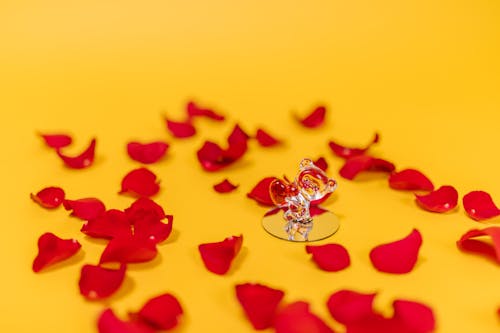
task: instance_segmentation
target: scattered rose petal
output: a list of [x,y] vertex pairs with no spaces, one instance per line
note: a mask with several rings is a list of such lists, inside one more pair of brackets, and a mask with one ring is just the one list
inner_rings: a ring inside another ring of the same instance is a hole
[[64,200],[63,203],[65,210],[72,210],[72,213],[69,215],[85,220],[91,220],[96,218],[102,215],[106,210],[105,206],[103,202],[96,198],[84,198],[76,200]]
[[162,207],[152,200],[151,198],[142,197],[135,200],[131,206],[125,209],[125,213],[128,217],[131,224],[135,224],[135,221],[142,219],[146,216],[153,214],[159,220],[165,219],[166,215]]
[[256,201],[260,204],[267,206],[274,206],[273,200],[271,198],[269,189],[272,182],[278,178],[274,177],[266,177],[259,182],[246,196]]
[[156,243],[143,237],[129,236],[123,236],[121,237],[117,237],[110,240],[102,254],[99,263],[101,264],[109,262],[128,263],[136,263],[149,261],[155,258],[157,254]]
[[339,271],[349,267],[350,263],[350,259],[349,255],[347,251],[342,245],[338,244],[326,244],[324,245],[314,246],[310,245],[306,246],[306,252],[312,255],[312,259],[320,269],[331,272]]
[[[497,262],[500,265],[500,227],[489,227],[481,230],[475,229],[470,230],[463,235],[457,243],[459,249],[464,252],[468,252],[477,254],[485,257]],[[482,236],[489,236],[491,239],[491,243],[475,239]]]
[[321,126],[324,122],[326,113],[326,109],[324,106],[320,106],[315,109],[309,115],[302,119],[297,118],[303,126],[310,128],[315,128]]
[[183,314],[183,310],[178,300],[172,295],[167,293],[155,297],[147,301],[137,314],[139,320],[145,323],[156,330],[168,330],[177,326]]
[[268,133],[262,129],[258,129],[256,134],[256,138],[259,144],[260,145],[264,147],[268,147],[277,145],[281,143],[281,141],[275,138]]
[[409,190],[414,191],[418,190],[429,191],[434,191],[434,185],[424,174],[417,170],[413,169],[404,169],[404,170],[397,172],[392,173],[389,177],[389,186],[394,189],[399,190]]
[[194,136],[196,134],[196,130],[194,126],[189,122],[177,122],[166,119],[166,122],[167,128],[174,137],[179,138],[186,138]]
[[335,320],[345,325],[352,324],[369,317],[375,315],[373,308],[373,302],[376,295],[375,293],[370,294],[366,294],[348,290],[341,290],[336,292],[330,296],[327,302],[327,306],[330,313]]
[[154,141],[156,142],[147,143],[131,142],[127,144],[127,151],[129,156],[134,160],[144,164],[151,164],[156,162],[160,160],[166,153],[169,146],[166,142],[160,141]]
[[252,326],[257,330],[262,330],[271,327],[273,323],[277,308],[284,296],[284,292],[280,290],[275,289],[259,284],[254,284],[246,283],[244,284],[236,285],[235,289],[236,293],[236,296]]
[[440,188],[428,194],[424,195],[419,195],[415,194],[417,204],[422,208],[426,210],[431,212],[442,213],[447,212],[454,209],[457,205],[458,201],[458,192],[454,187],[450,186],[441,186]]
[[58,187],[48,187],[43,189],[36,194],[30,194],[31,199],[37,203],[44,208],[51,209],[59,207],[63,202],[65,198],[65,193],[63,189]]
[[303,333],[307,332],[322,333],[334,333],[334,331],[329,327],[317,316],[309,310],[309,304],[305,302],[296,302],[290,304],[279,310],[275,318],[274,324],[275,332],[278,333]]
[[81,232],[91,237],[98,238],[104,238],[109,239],[121,236],[132,236],[132,230],[128,216],[124,212],[114,209],[110,209],[101,215],[84,223],[81,229]]
[[463,205],[466,212],[468,216],[477,221],[486,220],[500,215],[500,210],[495,204],[492,199],[491,195],[486,192],[482,191],[473,191],[466,194],[463,198]]
[[111,309],[105,309],[100,316],[97,324],[99,333],[155,333],[155,330],[151,328],[146,324],[138,321],[123,321],[116,317],[116,316]]
[[111,269],[87,264],[82,267],[79,283],[80,293],[88,299],[93,300],[106,298],[110,296],[118,290],[124,281],[126,269],[126,265],[122,264],[118,269]]
[[317,205],[313,204],[311,204],[309,209],[311,217],[318,216],[326,212],[328,212],[328,210],[321,207]]
[[142,218],[134,221],[134,236],[141,237],[147,239],[155,243],[160,243],[167,239],[170,235],[172,231],[173,223],[173,215],[166,215],[167,223],[164,223],[159,220],[153,215],[142,217]]
[[427,333],[435,331],[435,318],[432,309],[426,305],[417,302],[405,300],[395,300],[393,303],[394,313],[393,320],[399,322],[402,327],[406,327],[412,333]]
[[68,146],[72,143],[72,137],[68,135],[64,134],[40,134],[40,135],[44,140],[47,146],[51,148],[57,149],[62,148]]
[[345,161],[345,163],[339,172],[342,177],[347,179],[352,180],[361,172],[367,171],[371,171],[392,172],[395,168],[394,164],[388,161],[382,159],[376,158],[366,155],[359,155],[350,158]]
[[240,126],[236,124],[229,136],[227,140],[228,144],[228,148],[226,151],[227,156],[232,159],[237,160],[243,156],[247,149],[247,142],[249,138],[248,134],[242,130]]
[[226,193],[231,192],[238,188],[238,185],[233,185],[229,180],[225,179],[223,181],[213,186],[214,190],[220,193]]
[[94,160],[95,155],[96,139],[92,139],[92,140],[88,148],[79,155],[73,157],[67,156],[62,153],[61,149],[57,149],[57,154],[63,161],[67,167],[75,169],[80,169],[85,168],[91,166]]
[[374,267],[381,272],[396,274],[404,274],[410,272],[414,267],[418,259],[419,250],[422,243],[422,237],[420,233],[416,228],[409,235],[402,239],[389,243],[377,246],[370,251],[370,259]]
[[120,194],[127,194],[138,197],[144,196],[149,197],[154,195],[158,193],[159,189],[159,183],[156,176],[153,172],[146,168],[142,167],[131,171],[123,178],[121,185],[121,189]]
[[370,143],[363,148],[351,148],[343,146],[333,141],[329,141],[329,146],[335,155],[336,155],[343,158],[350,158],[356,156],[365,154],[366,151],[374,144],[376,144],[379,140],[379,135],[377,132],[374,136],[374,137]]
[[189,119],[191,119],[195,117],[205,117],[218,121],[222,121],[226,118],[222,115],[218,114],[214,111],[211,109],[206,108],[202,108],[196,104],[192,101],[191,101],[187,104],[186,108]]
[[79,242],[73,239],[62,239],[51,233],[44,233],[38,240],[38,255],[34,260],[32,268],[34,272],[38,272],[46,267],[47,267],[71,257],[78,252],[81,246]]
[[315,165],[322,170],[326,172],[328,168],[328,164],[325,158],[324,157],[320,157],[315,161],[314,162]]
[[205,267],[210,271],[216,274],[223,275],[229,271],[231,264],[233,260],[239,252],[241,248],[243,240],[243,235],[238,236],[232,236],[225,239],[221,242],[200,244],[198,248]]

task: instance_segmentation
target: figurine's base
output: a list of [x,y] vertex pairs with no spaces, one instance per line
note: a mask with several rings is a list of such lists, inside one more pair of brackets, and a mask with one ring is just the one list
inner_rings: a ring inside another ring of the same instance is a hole
[[291,240],[291,235],[286,231],[287,223],[283,218],[282,214],[280,212],[269,216],[265,216],[262,221],[263,228],[270,234],[281,239],[296,242],[318,241],[329,237],[335,233],[339,228],[340,224],[337,216],[330,212],[326,212],[313,218],[313,225],[306,240],[300,233],[296,232]]

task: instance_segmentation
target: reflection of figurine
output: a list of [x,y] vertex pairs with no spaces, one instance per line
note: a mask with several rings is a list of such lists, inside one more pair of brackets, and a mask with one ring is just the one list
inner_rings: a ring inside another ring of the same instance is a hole
[[287,223],[285,227],[289,240],[295,240],[296,234],[300,235],[307,242],[309,233],[313,226],[313,220],[310,215],[309,207],[311,202],[321,199],[336,189],[337,183],[326,175],[324,171],[319,168],[309,159],[303,159],[300,164],[299,171],[297,175],[292,183],[279,179],[275,179],[270,185],[269,189],[272,200],[278,207],[286,209],[284,217]]

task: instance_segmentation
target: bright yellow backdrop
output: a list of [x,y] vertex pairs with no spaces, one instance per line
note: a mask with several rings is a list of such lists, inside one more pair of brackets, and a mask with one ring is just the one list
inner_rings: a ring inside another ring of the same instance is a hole
[[[339,189],[327,206],[341,217],[340,232],[326,241],[344,244],[351,254],[352,267],[336,274],[320,271],[310,262],[302,244],[292,244],[269,237],[259,226],[264,210],[244,196],[261,177],[294,173],[300,158],[325,156],[335,177],[342,162],[330,153],[326,143],[331,137],[348,144],[364,145],[378,129],[383,140],[372,152],[395,162],[399,168],[416,167],[428,174],[437,185],[453,184],[462,195],[473,189],[487,190],[500,203],[500,161],[498,147],[500,136],[500,2],[485,0],[363,1],[179,1],[37,1],[3,0],[0,4],[0,109],[2,113],[2,207],[0,328],[2,332],[94,332],[96,316],[108,304],[120,315],[139,308],[147,298],[168,290],[178,295],[187,313],[180,332],[252,332],[233,294],[234,283],[259,282],[286,290],[286,301],[308,300],[319,315],[334,326],[324,304],[330,293],[342,288],[381,292],[376,305],[388,314],[393,298],[408,298],[424,302],[434,307],[440,332],[498,332],[499,323],[494,311],[500,306],[500,267],[479,257],[459,253],[454,243],[466,230],[483,226],[465,217],[462,207],[452,214],[435,215],[416,208],[411,194],[389,190],[383,178],[349,182],[339,178]],[[130,265],[125,288],[108,302],[86,302],[78,293],[77,281],[82,263],[96,263],[104,244],[79,234],[81,222],[68,217],[67,211],[45,211],[29,201],[29,193],[50,185],[62,185],[70,199],[96,195],[110,207],[125,208],[132,200],[116,195],[122,175],[138,165],[127,158],[124,145],[130,139],[167,139],[172,145],[167,158],[152,167],[162,180],[162,192],[155,198],[176,218],[173,238],[160,247],[160,257],[151,264]],[[207,138],[222,142],[237,121],[250,133],[260,125],[287,141],[284,148],[263,149],[253,144],[244,159],[228,169],[212,175],[201,170],[194,153]],[[378,273],[369,263],[368,254],[372,246],[407,235],[414,226],[422,232],[424,240],[418,264],[411,274],[399,276]],[[48,231],[82,241],[84,253],[75,262],[41,274],[31,273],[38,235]],[[65,169],[55,155],[43,146],[35,131],[68,131],[77,137],[72,153],[81,150],[93,135],[98,139],[96,163],[90,169],[79,171]],[[180,118],[189,97],[229,115],[224,124],[200,120],[198,136],[183,141],[169,138],[160,115],[164,113]],[[220,277],[205,271],[197,252],[197,245],[241,233],[245,236],[243,251],[230,275]],[[293,121],[292,112],[304,114],[321,102],[329,107],[327,124],[319,130],[304,130]],[[226,177],[241,185],[236,192],[226,195],[216,194],[210,187]]]

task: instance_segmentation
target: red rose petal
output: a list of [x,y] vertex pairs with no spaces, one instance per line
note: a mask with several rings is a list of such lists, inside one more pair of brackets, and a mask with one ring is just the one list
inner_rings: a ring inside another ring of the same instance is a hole
[[205,267],[210,271],[216,274],[223,275],[229,271],[231,264],[233,260],[239,252],[241,248],[243,240],[243,235],[238,236],[232,236],[225,239],[221,242],[200,244],[198,248]]
[[89,265],[84,265],[82,268],[79,283],[80,293],[88,299],[93,300],[106,298],[110,296],[118,290],[124,281],[126,269],[126,265],[122,264],[118,269],[110,269],[99,266]]
[[326,212],[328,212],[328,210],[314,204],[311,204],[309,208],[311,217],[318,216]]
[[309,311],[309,304],[305,302],[296,302],[288,305],[281,309],[277,314],[275,318],[274,327],[276,333],[303,333],[307,332],[316,333],[334,333],[334,331],[329,327],[317,316]]
[[125,213],[128,217],[131,224],[135,224],[135,221],[139,220],[143,218],[152,214],[159,220],[163,220],[166,216],[163,208],[151,199],[145,197],[141,197],[136,200],[130,207],[125,209]]
[[196,134],[196,130],[194,126],[189,122],[177,122],[166,119],[166,122],[167,128],[174,137],[179,138],[186,138],[194,136]]
[[157,330],[168,330],[177,326],[183,313],[183,310],[178,300],[172,295],[167,293],[155,297],[147,301],[145,304],[137,314],[138,319]]
[[416,228],[409,235],[402,239],[389,243],[377,246],[370,251],[370,259],[373,265],[378,271],[395,274],[404,274],[410,272],[414,267],[418,259],[419,250],[422,243],[422,237],[420,233]]
[[109,239],[121,236],[132,236],[132,230],[128,216],[124,212],[114,209],[110,209],[103,214],[93,219],[86,221],[82,227],[81,232],[91,237],[98,238],[105,238]]
[[256,138],[259,144],[260,145],[264,147],[268,147],[280,144],[282,142],[281,141],[275,138],[268,133],[262,129],[258,129],[256,134]]
[[151,328],[147,325],[141,322],[133,321],[126,322],[118,319],[111,309],[105,309],[100,316],[97,324],[99,333],[155,333],[155,330]]
[[315,165],[322,170],[326,172],[328,168],[328,164],[325,158],[324,157],[320,157],[315,161],[314,162]]
[[458,201],[458,192],[454,187],[450,186],[441,186],[440,188],[428,194],[424,195],[419,195],[415,194],[417,204],[422,208],[426,210],[431,212],[442,213],[447,212],[454,209],[457,205]]
[[43,189],[36,194],[30,194],[31,199],[37,203],[44,208],[51,209],[59,207],[63,202],[65,198],[65,193],[63,189],[58,187],[48,187]]
[[225,153],[228,158],[235,160],[239,160],[247,150],[247,142],[249,138],[248,134],[242,130],[240,126],[236,124],[229,136],[227,140],[228,144],[228,148]]
[[38,240],[38,256],[34,259],[32,268],[34,272],[38,272],[44,268],[69,258],[78,252],[81,246],[79,242],[73,239],[62,239],[51,233],[44,233]]
[[248,319],[256,330],[262,330],[271,327],[273,323],[277,308],[284,296],[284,292],[280,290],[275,289],[259,284],[253,284],[247,283],[245,284],[236,285],[235,289],[237,298],[242,307]]
[[399,190],[409,190],[413,191],[415,190],[434,191],[434,185],[424,174],[417,170],[413,169],[404,169],[404,170],[397,172],[392,173],[389,177],[389,186],[394,189]]
[[326,113],[326,109],[324,106],[320,106],[315,109],[309,115],[302,119],[297,118],[303,126],[310,128],[315,128],[321,126],[324,122]]
[[363,155],[371,146],[379,141],[379,135],[377,132],[372,140],[366,147],[362,148],[351,148],[343,146],[333,141],[329,141],[329,146],[335,155],[336,155],[343,158],[349,158],[360,155]]
[[110,240],[102,254],[100,260],[100,264],[109,262],[128,263],[136,263],[149,261],[155,258],[157,254],[156,243],[142,237],[130,236],[129,237],[121,236]]
[[247,197],[252,199],[256,201],[260,204],[267,206],[274,206],[273,202],[270,195],[269,188],[272,182],[278,178],[274,177],[266,177],[257,183],[257,184],[247,195]]
[[393,320],[398,321],[402,327],[409,329],[404,332],[419,333],[426,333],[433,332],[436,326],[435,319],[432,309],[425,305],[420,303],[406,300],[395,300],[393,303],[394,313]]
[[351,180],[355,178],[360,172],[367,171],[371,171],[392,172],[395,168],[394,164],[388,161],[382,159],[376,158],[366,155],[359,155],[350,158],[345,161],[345,163],[339,172],[342,177]]
[[169,146],[166,142],[160,141],[154,141],[156,142],[147,143],[131,142],[127,144],[127,151],[129,156],[134,160],[144,164],[151,164],[156,162],[160,160],[166,153]]
[[[475,253],[485,257],[493,260],[500,264],[500,227],[490,227],[481,230],[475,229],[470,230],[463,235],[457,243],[458,248],[462,251],[466,252]],[[478,240],[474,238],[488,235],[491,239],[491,243]]]
[[64,134],[40,134],[40,135],[44,140],[47,146],[57,149],[62,148],[68,146],[72,143],[72,137],[68,135]]
[[327,302],[327,306],[330,313],[335,320],[346,325],[352,324],[373,316],[377,316],[373,309],[373,302],[376,295],[375,293],[371,294],[365,294],[349,290],[341,290],[336,292],[330,296]]
[[121,185],[121,189],[120,194],[127,194],[138,197],[144,196],[149,197],[154,195],[159,192],[159,183],[156,176],[153,172],[146,168],[139,168],[131,171],[123,178]]
[[191,101],[187,104],[186,108],[189,119],[191,119],[195,117],[205,117],[218,121],[222,121],[226,118],[222,115],[218,114],[214,111],[211,109],[206,108],[202,108],[193,102]]
[[75,169],[80,169],[88,167],[92,165],[94,160],[95,155],[96,139],[92,139],[90,145],[79,155],[72,157],[64,155],[60,149],[57,149],[57,154],[63,161],[67,167]]
[[172,231],[173,223],[173,215],[166,215],[168,223],[163,223],[152,215],[136,220],[134,223],[134,235],[147,239],[155,243],[160,243],[167,239],[170,235]]
[[326,244],[324,245],[314,246],[310,245],[306,246],[306,252],[312,255],[312,259],[320,269],[331,272],[339,271],[349,267],[350,263],[350,259],[349,255],[347,251],[342,245],[338,244]]
[[74,216],[83,220],[91,220],[96,218],[102,215],[106,210],[105,206],[103,202],[96,198],[84,198],[76,200],[64,200],[63,203],[65,210],[72,210],[71,216]]
[[238,188],[238,185],[234,185],[228,180],[226,179],[221,182],[213,186],[214,190],[220,193],[226,193],[231,192]]
[[500,210],[495,204],[492,199],[491,195],[486,192],[482,191],[473,191],[466,194],[463,198],[463,205],[466,212],[468,216],[477,221],[480,221],[492,218],[500,215]]

